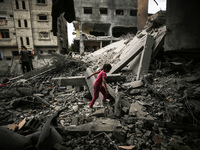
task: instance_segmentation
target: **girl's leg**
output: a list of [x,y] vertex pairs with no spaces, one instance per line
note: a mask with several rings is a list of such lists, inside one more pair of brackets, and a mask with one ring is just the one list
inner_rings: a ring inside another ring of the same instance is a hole
[[100,89],[101,94],[102,92],[103,98],[103,102],[106,102],[107,94],[104,86],[103,85]]
[[89,105],[90,108],[92,108],[96,100],[99,96],[99,89],[94,88],[94,96],[90,104]]

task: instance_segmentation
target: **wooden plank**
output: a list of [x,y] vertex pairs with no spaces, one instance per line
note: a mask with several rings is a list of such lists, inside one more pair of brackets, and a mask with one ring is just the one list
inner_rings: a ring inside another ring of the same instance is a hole
[[[73,76],[71,77],[64,77],[52,78],[53,81],[59,81],[59,86],[69,86],[67,85],[78,86],[85,85],[87,84],[85,80],[85,76]],[[109,83],[120,81],[126,80],[125,79],[125,77],[122,77],[121,74],[108,74],[107,77],[106,82]]]
[[154,38],[150,35],[147,35],[145,43],[144,50],[143,49],[139,65],[137,76],[136,80],[139,80],[141,76],[148,73],[150,61],[151,60],[152,48],[154,42]]
[[116,64],[113,66],[110,72],[111,74],[119,72],[122,68],[123,68],[131,61],[143,50],[144,44],[144,39],[145,37],[140,38],[142,39],[138,39],[138,43],[137,41],[134,45],[129,45],[128,49],[129,48],[133,49],[127,53],[126,57],[122,60],[121,60]]

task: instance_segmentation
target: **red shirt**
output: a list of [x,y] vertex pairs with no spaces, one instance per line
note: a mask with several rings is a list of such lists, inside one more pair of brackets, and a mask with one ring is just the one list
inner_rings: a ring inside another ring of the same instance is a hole
[[99,72],[97,77],[93,85],[95,88],[101,87],[102,86],[103,78],[107,78],[106,72],[103,71],[103,70],[101,71],[102,72],[98,71]]

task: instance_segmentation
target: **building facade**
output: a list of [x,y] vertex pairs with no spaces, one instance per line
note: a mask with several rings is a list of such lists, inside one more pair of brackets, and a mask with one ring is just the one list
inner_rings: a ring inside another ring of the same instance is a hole
[[52,29],[52,19],[51,14],[52,4],[52,0],[0,0],[0,60],[10,60],[14,56],[18,56],[20,51],[21,45],[25,45],[28,50],[34,49],[34,53],[39,56],[47,55],[52,52],[58,52],[57,36],[56,38],[51,31]]
[[[91,51],[96,50],[105,46],[115,41],[117,41],[121,38],[129,34],[132,35],[136,34],[137,30],[137,19],[138,5],[137,0],[82,0],[74,0],[75,11],[76,19],[73,23],[76,31],[76,35],[75,42],[80,45],[80,53],[88,50]],[[148,6],[148,1],[147,4]]]

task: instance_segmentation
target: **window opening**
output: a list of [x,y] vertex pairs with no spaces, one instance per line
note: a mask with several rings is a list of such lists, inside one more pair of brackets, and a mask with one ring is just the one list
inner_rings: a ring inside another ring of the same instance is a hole
[[41,32],[40,31],[39,36],[41,39],[45,39],[49,38],[49,33],[47,32]]
[[26,37],[26,41],[27,45],[30,45],[29,41],[29,37]]
[[6,25],[7,23],[6,17],[0,17],[0,25]]
[[84,14],[92,14],[92,7],[84,7]]
[[26,9],[25,1],[22,1],[22,8],[25,9]]
[[100,14],[107,14],[107,8],[100,8],[99,10]]
[[21,20],[18,20],[18,27],[21,27]]
[[25,45],[23,43],[23,38],[21,36],[20,39],[21,45]]
[[0,39],[9,38],[10,38],[9,34],[9,30],[7,29],[0,29]]
[[37,3],[40,4],[45,4],[45,0],[37,0]]
[[47,20],[47,15],[39,15],[39,20]]
[[27,22],[27,20],[24,20],[24,26],[27,27],[28,27]]
[[16,9],[19,9],[19,5],[18,1],[15,1],[16,5]]
[[116,15],[124,15],[124,11],[120,9],[116,9]]
[[130,10],[130,16],[137,16],[137,10]]

